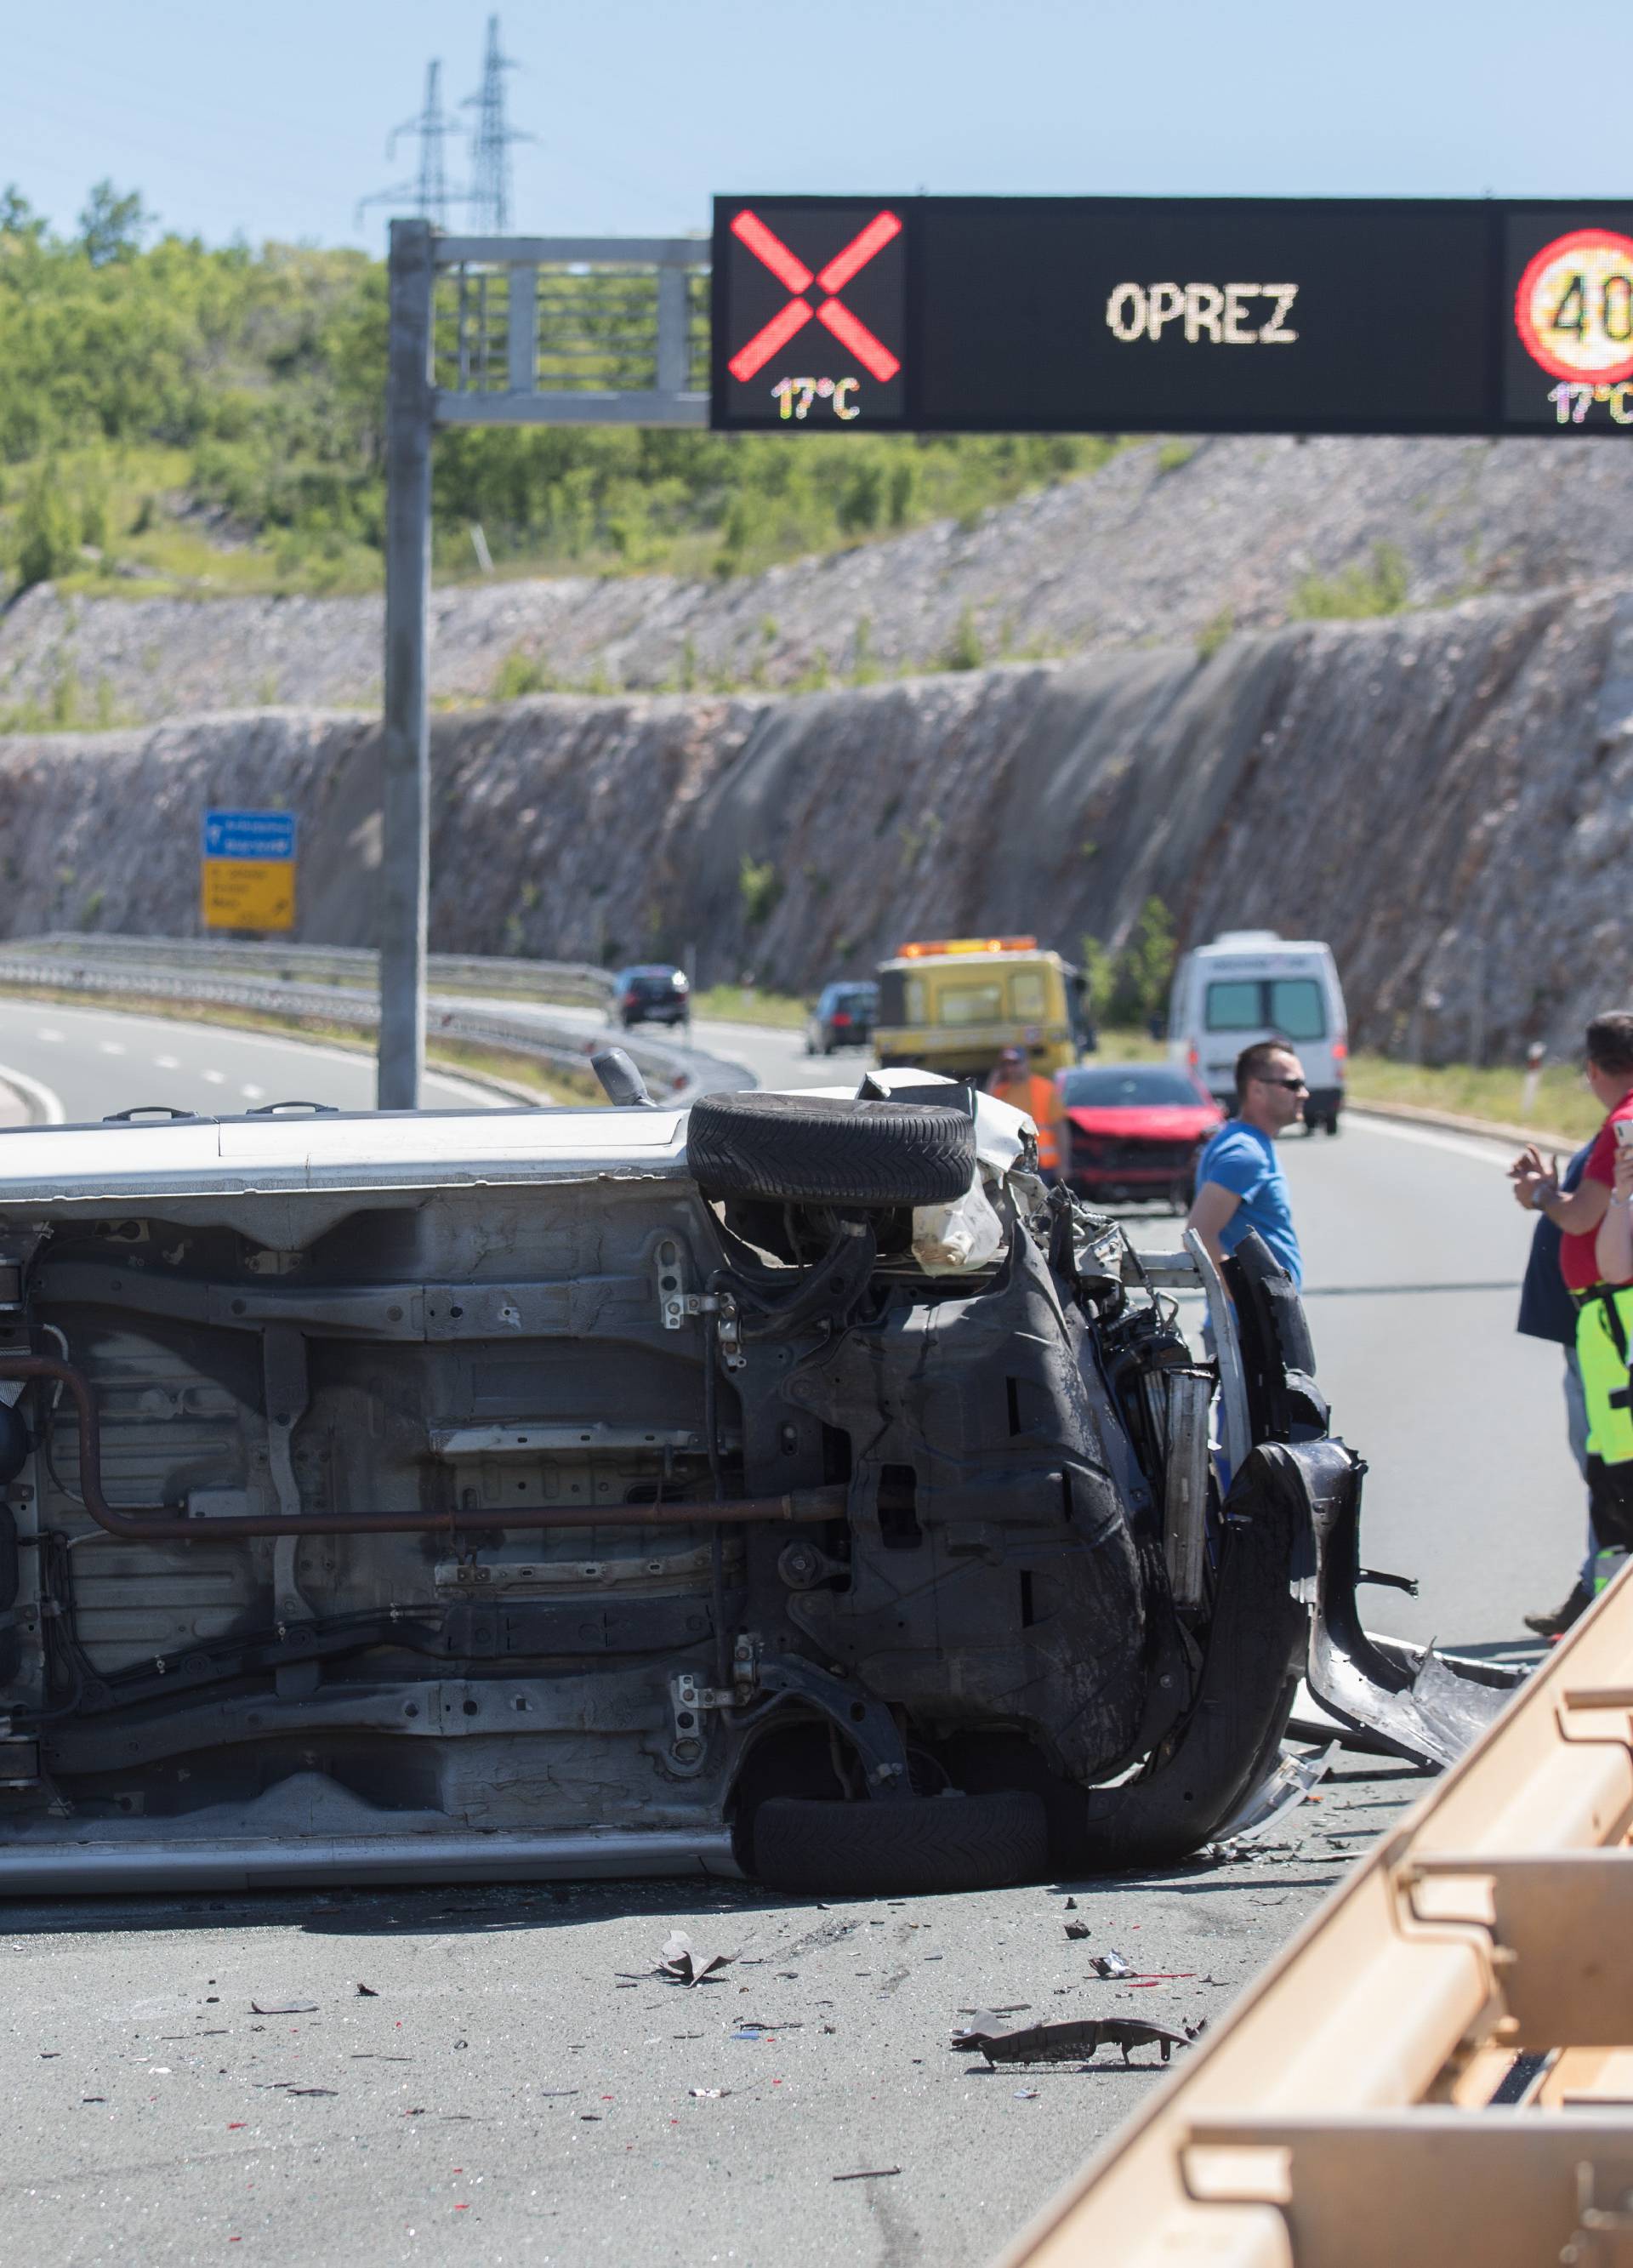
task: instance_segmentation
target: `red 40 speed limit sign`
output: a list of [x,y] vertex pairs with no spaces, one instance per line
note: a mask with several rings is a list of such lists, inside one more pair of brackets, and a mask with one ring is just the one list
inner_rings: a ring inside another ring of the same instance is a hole
[[1521,273],[1514,301],[1514,324],[1526,352],[1544,371],[1562,381],[1548,393],[1559,423],[1583,423],[1595,404],[1603,406],[1615,423],[1633,423],[1633,238],[1613,230],[1585,226],[1556,237],[1534,253]]

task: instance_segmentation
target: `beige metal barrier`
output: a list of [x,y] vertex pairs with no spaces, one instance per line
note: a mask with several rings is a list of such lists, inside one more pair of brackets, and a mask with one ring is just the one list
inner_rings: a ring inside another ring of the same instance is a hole
[[1011,2268],[1354,2268],[1376,2262],[1394,2268],[1538,2268],[1546,2262],[1633,2268],[1633,1621],[1632,1570],[1625,1571],[1485,1734],[1306,1926],[1232,2013],[1003,2258]]

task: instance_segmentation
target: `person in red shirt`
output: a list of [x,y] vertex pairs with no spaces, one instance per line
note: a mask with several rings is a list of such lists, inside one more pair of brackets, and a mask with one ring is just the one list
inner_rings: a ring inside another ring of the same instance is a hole
[[1563,1280],[1578,1307],[1576,1351],[1589,1425],[1587,1470],[1593,1527],[1601,1547],[1633,1544],[1633,1392],[1629,1374],[1629,1345],[1633,1339],[1633,1282],[1627,1277],[1607,1278],[1601,1260],[1615,1258],[1620,1240],[1602,1233],[1617,1177],[1618,1125],[1633,1122],[1633,1012],[1611,1012],[1594,1018],[1587,1027],[1585,1074],[1591,1089],[1606,1111],[1575,1189],[1566,1192],[1531,1145],[1510,1168],[1517,1199],[1524,1207],[1541,1212],[1561,1230],[1560,1263]]

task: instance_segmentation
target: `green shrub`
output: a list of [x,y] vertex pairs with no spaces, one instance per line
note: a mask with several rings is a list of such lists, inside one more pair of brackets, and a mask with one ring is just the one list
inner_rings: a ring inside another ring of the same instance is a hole
[[957,628],[943,656],[944,666],[950,670],[961,671],[979,669],[983,666],[986,657],[972,608],[967,605],[963,610]]
[[1296,585],[1288,612],[1292,619],[1353,619],[1387,616],[1400,612],[1406,607],[1410,582],[1407,563],[1396,545],[1381,541],[1374,545],[1367,564],[1353,564],[1330,578],[1306,575]]
[[759,928],[770,917],[782,895],[782,885],[775,865],[769,861],[757,862],[745,852],[739,861],[739,898],[744,922],[751,929]]

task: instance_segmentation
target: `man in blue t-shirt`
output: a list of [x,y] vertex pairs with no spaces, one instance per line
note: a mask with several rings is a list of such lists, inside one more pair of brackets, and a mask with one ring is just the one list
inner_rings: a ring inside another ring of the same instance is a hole
[[1302,1285],[1301,1254],[1292,1221],[1285,1178],[1275,1149],[1276,1138],[1300,1118],[1308,1089],[1298,1054],[1285,1042],[1270,1041],[1254,1043],[1240,1052],[1235,1068],[1237,1113],[1208,1141],[1198,1164],[1195,1196],[1188,1219],[1218,1266],[1250,1231],[1256,1231],[1297,1285]]

